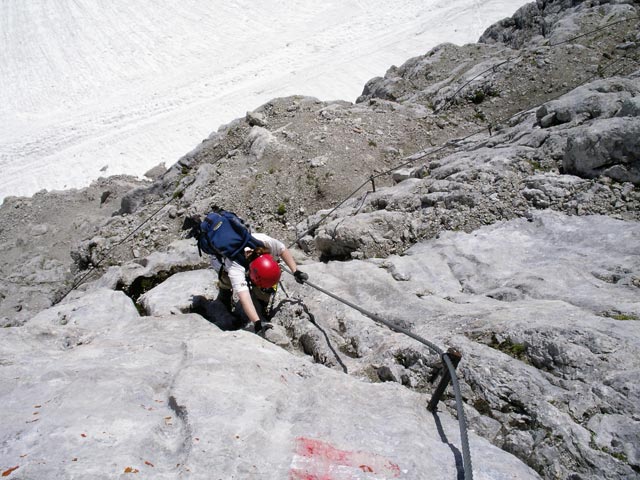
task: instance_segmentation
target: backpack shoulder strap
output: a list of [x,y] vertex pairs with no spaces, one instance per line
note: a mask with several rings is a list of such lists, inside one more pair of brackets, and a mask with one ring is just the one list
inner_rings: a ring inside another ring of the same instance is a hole
[[266,249],[267,248],[265,243],[252,235],[250,235],[246,246],[254,250],[258,248]]

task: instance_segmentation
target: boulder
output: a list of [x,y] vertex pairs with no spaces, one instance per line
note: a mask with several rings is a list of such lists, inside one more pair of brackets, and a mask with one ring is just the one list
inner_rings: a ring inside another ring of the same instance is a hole
[[406,216],[399,212],[393,212],[382,210],[351,217],[346,222],[342,219],[329,222],[321,227],[316,236],[316,248],[328,257],[346,257],[364,255],[371,257],[394,248],[400,236],[410,237],[410,222]]
[[254,156],[257,160],[261,160],[267,148],[271,145],[277,143],[276,139],[270,131],[265,128],[258,126],[254,126],[251,130],[245,141],[244,145],[250,154]]
[[176,273],[160,284],[139,297],[138,302],[144,309],[147,315],[156,316],[184,313],[188,313],[194,309],[194,297],[203,297],[213,301],[219,291],[216,286],[217,274],[213,269],[201,269],[192,271]]
[[[145,257],[126,263],[121,266],[110,267],[104,275],[90,285],[94,287],[117,288],[128,290],[139,290],[143,284],[156,285],[174,273],[181,271],[205,267],[208,265],[209,259],[198,255],[198,250],[193,239],[175,240],[163,251],[157,251]],[[148,288],[142,288],[143,293]]]
[[144,173],[144,176],[150,179],[155,181],[162,177],[163,174],[167,172],[167,169],[164,162],[162,162]]
[[622,117],[598,121],[588,127],[576,130],[569,136],[563,162],[565,172],[588,178],[592,178],[603,175],[620,182],[631,182],[640,186],[640,117]]
[[640,95],[640,81],[631,79],[613,78],[614,79],[599,80],[576,89],[556,100],[546,103],[536,111],[536,116],[540,125],[544,128],[555,125],[580,120],[603,118],[609,118],[617,115],[622,116],[629,116],[636,113],[635,104],[637,96]]

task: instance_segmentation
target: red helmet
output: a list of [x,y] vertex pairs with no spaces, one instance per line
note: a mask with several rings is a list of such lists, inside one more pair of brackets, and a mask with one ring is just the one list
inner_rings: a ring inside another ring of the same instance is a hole
[[270,254],[262,254],[250,263],[249,268],[249,275],[252,282],[257,286],[263,288],[270,288],[276,285],[280,279],[281,273],[280,267],[278,264]]

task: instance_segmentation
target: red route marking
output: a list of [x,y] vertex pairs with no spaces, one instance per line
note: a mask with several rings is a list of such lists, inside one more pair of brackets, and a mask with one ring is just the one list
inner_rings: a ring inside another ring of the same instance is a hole
[[304,468],[291,468],[289,474],[289,480],[349,480],[342,475],[340,479],[332,476],[333,466],[345,466],[360,470],[361,472],[386,475],[392,478],[399,478],[401,473],[399,466],[380,455],[366,452],[341,450],[326,442],[299,436],[296,440],[296,454],[300,457],[308,459]]

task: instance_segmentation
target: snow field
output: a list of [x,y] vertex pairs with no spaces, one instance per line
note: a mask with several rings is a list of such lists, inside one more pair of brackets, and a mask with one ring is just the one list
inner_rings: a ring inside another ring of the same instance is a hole
[[99,176],[123,173],[139,176],[162,161],[169,166],[219,127],[275,97],[300,94],[327,100],[356,100],[367,80],[445,41],[461,44],[475,41],[488,25],[513,13],[524,1],[490,0],[481,4],[478,0],[408,0],[388,1],[330,0],[320,3],[299,0],[231,1],[184,0],[177,2],[151,0],[99,2],[87,0],[32,0],[28,2],[5,0],[0,1],[0,136],[0,201],[9,195],[30,195],[39,190],[83,187]]

